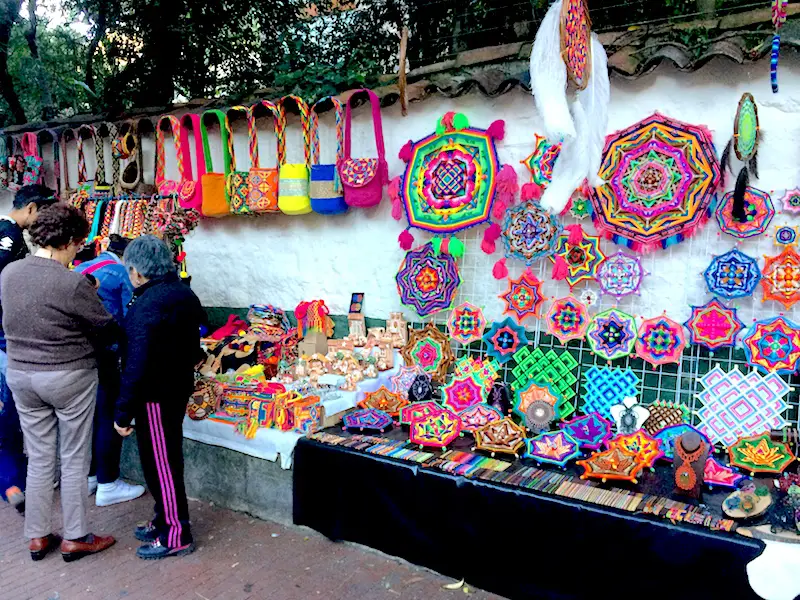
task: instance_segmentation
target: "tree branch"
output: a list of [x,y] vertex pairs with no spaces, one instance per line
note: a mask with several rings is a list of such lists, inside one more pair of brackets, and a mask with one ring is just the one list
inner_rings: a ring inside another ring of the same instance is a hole
[[8,69],[8,53],[11,30],[18,17],[23,0],[0,0],[0,92],[8,105],[14,124],[21,124],[27,121],[26,116]]
[[100,0],[94,34],[87,50],[85,81],[87,86],[93,93],[96,92],[94,75],[93,71],[94,67],[94,58],[100,42],[104,38],[107,28],[108,6],[107,0]]

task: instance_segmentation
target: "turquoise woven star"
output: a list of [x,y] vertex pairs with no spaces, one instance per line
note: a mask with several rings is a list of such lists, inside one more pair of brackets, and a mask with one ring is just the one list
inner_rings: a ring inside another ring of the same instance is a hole
[[527,339],[525,329],[517,324],[509,317],[502,321],[493,323],[490,329],[484,334],[483,339],[487,346],[487,354],[495,359],[502,364],[508,362],[519,348],[527,343]]

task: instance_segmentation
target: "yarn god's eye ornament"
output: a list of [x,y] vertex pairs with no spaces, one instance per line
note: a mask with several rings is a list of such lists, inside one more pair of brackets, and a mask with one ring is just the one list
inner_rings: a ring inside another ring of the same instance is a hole
[[490,452],[493,457],[496,453],[511,454],[516,456],[525,444],[525,430],[514,422],[509,416],[502,419],[488,424],[474,432],[476,443],[475,449]]
[[725,347],[731,347],[735,345],[737,334],[744,328],[744,324],[737,317],[736,308],[730,308],[722,304],[718,299],[714,298],[703,306],[692,306],[692,313],[690,319],[684,324],[689,332],[689,343],[701,345],[712,351]]
[[443,383],[447,372],[455,359],[448,336],[442,332],[432,323],[428,323],[422,330],[410,330],[408,342],[401,351],[406,366],[419,365],[426,374],[439,383]]
[[554,300],[544,318],[545,324],[548,332],[559,340],[563,344],[570,340],[583,338],[589,325],[589,315],[587,307],[580,301],[572,297],[566,297]]
[[432,243],[428,243],[418,249],[407,252],[396,276],[397,289],[402,303],[413,309],[421,316],[427,316],[452,307],[461,279],[455,259],[451,255],[438,252]]
[[476,404],[458,413],[458,415],[461,420],[462,430],[471,433],[473,433],[487,424],[501,420],[503,416],[499,410],[494,407],[483,404]]
[[600,237],[585,234],[580,225],[571,225],[566,228],[570,230],[570,234],[561,234],[558,239],[555,253],[548,258],[554,264],[552,275],[554,280],[565,280],[571,289],[582,281],[595,279],[599,267],[606,258],[600,246]]
[[374,408],[384,412],[392,416],[399,416],[401,409],[408,404],[408,400],[404,398],[399,394],[390,391],[384,386],[382,386],[374,392],[365,392],[364,399],[359,402],[360,407],[366,409]]
[[590,458],[583,460],[579,460],[576,464],[584,468],[584,472],[581,476],[582,479],[599,479],[603,482],[610,480],[622,480],[637,483],[637,476],[646,465],[637,455],[626,451],[617,446],[606,451],[592,454]]
[[367,431],[376,431],[383,432],[391,428],[393,423],[392,418],[389,414],[381,410],[373,408],[365,408],[344,415],[343,420],[344,428],[348,430]]
[[793,246],[786,245],[779,255],[772,257],[765,256],[765,263],[761,283],[763,290],[763,300],[774,300],[780,303],[789,311],[800,299],[800,256]]
[[514,317],[517,322],[521,323],[526,318],[531,316],[537,318],[541,316],[539,311],[545,299],[541,291],[542,282],[527,268],[518,279],[509,278],[507,290],[498,297],[506,304],[503,313]]
[[703,274],[709,291],[714,294],[726,299],[740,298],[752,295],[761,279],[761,273],[757,260],[736,249],[732,250],[714,258]]
[[[519,188],[516,173],[512,165],[499,165],[495,142],[504,138],[506,126],[502,120],[495,121],[486,130],[471,127],[465,114],[448,112],[439,120],[435,132],[416,142],[408,141],[399,152],[399,158],[407,163],[403,176],[393,179],[389,186],[393,218],[400,221],[404,212],[410,226],[401,233],[399,240],[402,248],[408,250],[415,243],[409,229],[416,228],[443,237],[447,244],[446,251],[458,257],[463,254],[463,243],[454,236],[457,232],[495,220],[500,221],[513,202]],[[495,242],[500,236],[500,225],[495,222],[485,231],[482,249],[488,254],[495,252]]]
[[562,422],[559,427],[571,435],[579,444],[581,448],[589,450],[600,450],[612,436],[612,423],[595,412],[590,413],[582,416],[577,416],[570,420]]
[[483,335],[483,340],[487,347],[486,354],[497,360],[500,364],[504,364],[509,361],[518,349],[528,343],[525,329],[507,317],[503,321],[493,323],[490,329]]
[[450,317],[447,322],[448,330],[453,339],[465,345],[481,339],[486,325],[486,321],[480,308],[468,302],[463,302],[452,310]]
[[422,401],[406,405],[400,409],[400,423],[403,425],[411,425],[414,421],[419,420],[433,414],[437,414],[443,411],[444,407],[433,401]]
[[581,456],[581,454],[578,443],[567,433],[563,431],[558,431],[540,434],[526,441],[526,451],[523,456],[530,458],[540,463],[545,463],[563,467],[570,461]]
[[737,442],[728,448],[730,465],[746,470],[752,474],[761,473],[780,474],[795,460],[795,456],[787,443],[775,441],[771,439],[769,431],[758,435],[740,438]]
[[748,363],[765,373],[774,372],[781,374],[788,374],[796,372],[800,358],[800,326],[783,316],[778,316],[756,322],[743,333],[742,341]]
[[633,352],[637,337],[635,320],[632,316],[617,309],[610,309],[595,315],[588,328],[586,334],[591,351],[598,356],[609,361],[625,357]]
[[433,413],[419,419],[412,421],[410,429],[410,442],[417,445],[439,448],[444,448],[457,439],[461,432],[461,421],[459,416],[444,408],[441,412]]
[[654,366],[670,363],[679,363],[686,344],[685,336],[681,325],[665,316],[644,320],[640,325],[635,346],[637,356]]

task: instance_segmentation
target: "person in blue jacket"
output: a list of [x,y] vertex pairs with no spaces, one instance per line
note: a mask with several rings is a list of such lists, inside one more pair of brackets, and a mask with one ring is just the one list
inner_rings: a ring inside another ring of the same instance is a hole
[[[122,439],[114,430],[114,409],[120,387],[120,361],[118,348],[113,347],[98,355],[99,380],[92,443],[92,458],[88,485],[90,494],[96,491],[95,504],[100,507],[108,506],[136,499],[145,493],[144,486],[129,484],[120,478],[120,463]],[[121,326],[133,295],[133,287],[126,268],[122,263],[122,256],[131,240],[112,233],[107,249],[95,258],[77,265],[75,271],[94,279],[98,295],[105,308]]]

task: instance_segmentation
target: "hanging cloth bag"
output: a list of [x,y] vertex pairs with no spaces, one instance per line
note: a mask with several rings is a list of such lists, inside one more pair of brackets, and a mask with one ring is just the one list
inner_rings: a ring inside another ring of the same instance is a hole
[[[152,122],[147,118],[143,118],[136,121],[130,121],[121,127],[120,142],[116,145],[115,152],[119,153],[121,158],[130,160],[122,170],[120,186],[123,190],[133,191],[142,195],[149,196],[156,193],[156,186],[145,181],[143,132],[142,123],[147,123],[152,129]],[[155,167],[152,172],[155,173]]]
[[[201,180],[206,171],[203,141],[201,133],[201,117],[197,114],[185,114],[181,120],[181,152],[187,177],[195,183],[194,192],[191,197],[180,198],[180,204],[182,208],[195,210],[202,214],[202,199],[203,195]],[[192,170],[191,144],[189,137],[189,128],[187,124],[191,126],[195,149],[194,174]]]
[[10,158],[8,148],[8,139],[4,134],[0,134],[0,188],[8,188],[10,180],[9,175],[9,160]]
[[[291,95],[280,99],[278,103],[280,117],[279,144],[283,147],[279,154],[284,158],[280,161],[278,206],[282,213],[289,215],[302,215],[312,212],[309,191],[310,139],[309,112],[307,104],[299,97]],[[300,112],[305,163],[286,163],[286,138],[287,120],[284,105],[286,99],[294,100]]]
[[[156,186],[159,194],[163,196],[176,195],[181,204],[188,202],[194,197],[195,187],[195,182],[186,178],[184,161],[185,157],[181,148],[181,128],[179,120],[175,116],[169,115],[161,118],[158,122],[156,130]],[[173,144],[176,156],[177,166],[180,179],[178,181],[166,179],[164,128],[166,124],[171,129]]]
[[21,145],[25,162],[25,168],[23,176],[23,185],[30,185],[40,183],[42,176],[42,172],[43,160],[40,153],[37,137],[35,133],[30,132],[22,135]]
[[[384,187],[388,181],[388,166],[386,162],[379,99],[373,91],[366,89],[362,89],[353,93],[347,101],[346,112],[344,142],[344,157],[339,163],[339,173],[344,189],[345,202],[352,207],[366,207],[377,206],[381,201]],[[351,128],[352,114],[352,101],[355,96],[362,93],[367,93],[372,107],[373,124],[378,156],[377,158],[352,158],[351,154],[352,138]]]
[[[226,191],[226,179],[231,169],[228,142],[228,136],[229,128],[226,115],[221,110],[213,109],[203,113],[201,121],[201,127],[204,149],[205,162],[207,171],[201,178],[201,184],[203,189],[202,206],[203,215],[209,217],[222,217],[230,214],[228,197]],[[206,117],[216,118],[220,126],[221,143],[223,156],[224,170],[221,174],[213,172],[213,161],[206,122]]]
[[[339,100],[331,96],[320,100],[313,106],[310,113],[311,119],[311,142],[312,150],[310,180],[310,189],[311,203],[313,211],[322,214],[339,214],[347,211],[348,207],[344,200],[344,194],[336,165],[343,159],[343,124],[344,117],[342,104]],[[336,159],[333,164],[320,164],[319,120],[317,113],[317,107],[326,100],[331,100],[335,113],[337,148]]]
[[77,158],[78,162],[78,185],[77,190],[79,194],[89,196],[93,195],[94,189],[94,181],[88,181],[88,170],[85,152],[85,140],[83,136],[84,131],[88,132],[88,135],[96,146],[97,145],[95,128],[89,125],[81,125],[76,132],[76,142],[78,154]]
[[[251,153],[251,166],[248,177],[248,193],[247,204],[250,212],[259,213],[279,212],[278,201],[278,193],[279,183],[278,166],[274,168],[261,168],[260,163],[260,156],[257,143],[257,131],[254,111],[257,105],[251,108],[254,121],[254,129],[256,133],[256,140],[255,151]],[[281,125],[280,111],[276,105],[269,101],[261,101],[262,105],[267,108],[272,118],[277,150],[277,160],[279,166],[283,162],[285,157],[281,154],[282,150],[278,135]]]
[[[52,129],[47,129],[39,133],[46,134],[50,136],[52,140],[53,152],[52,170],[54,179],[54,188],[57,197],[61,198],[62,189],[61,184],[62,180],[61,175],[61,138],[58,130]],[[43,175],[43,182],[44,180],[44,173]]]
[[[118,136],[118,131],[116,126],[111,123],[102,123],[97,130],[95,140],[95,151],[97,168],[95,178],[95,192],[105,192],[115,194],[120,193],[120,163],[119,158],[114,156],[113,149],[113,142]],[[106,180],[105,157],[105,144],[106,136],[110,141],[112,148],[112,178],[110,183]],[[104,130],[107,135],[103,135]]]
[[[249,187],[249,170],[237,170],[237,165],[234,144],[234,135],[230,119],[226,120],[230,127],[228,134],[228,149],[230,156],[231,170],[227,178],[227,191],[230,202],[230,212],[234,214],[247,214],[251,213],[248,203]],[[258,163],[258,149],[255,122],[252,109],[244,106],[232,106],[228,112],[235,111],[244,112],[247,124],[250,167]]]

